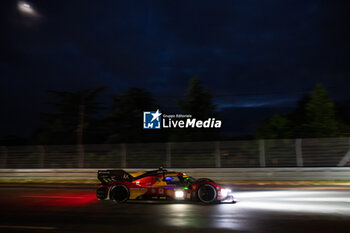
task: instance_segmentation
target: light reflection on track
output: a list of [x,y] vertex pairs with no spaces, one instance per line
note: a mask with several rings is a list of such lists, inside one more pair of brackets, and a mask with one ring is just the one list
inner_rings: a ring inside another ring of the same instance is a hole
[[312,191],[278,190],[273,191],[264,191],[242,192],[238,193],[236,196],[240,201],[237,206],[241,208],[256,209],[270,211],[287,212],[291,213],[292,212],[314,214],[350,216],[350,199],[349,192],[325,191]]
[[[255,190],[248,189],[234,192],[239,202],[235,204],[206,205],[198,203],[141,202],[132,202],[119,205],[111,201],[97,201],[94,188],[84,190],[71,188],[64,189],[24,188],[0,188],[0,207],[0,227],[5,226],[13,232],[21,232],[20,227],[25,227],[26,232],[35,232],[35,227],[43,227],[47,227],[47,231],[62,232],[115,232],[116,227],[120,232],[212,232],[302,232],[316,232],[320,233],[327,232],[346,232],[350,227],[350,196],[348,190],[307,190],[303,189]],[[40,229],[45,232],[45,228]]]

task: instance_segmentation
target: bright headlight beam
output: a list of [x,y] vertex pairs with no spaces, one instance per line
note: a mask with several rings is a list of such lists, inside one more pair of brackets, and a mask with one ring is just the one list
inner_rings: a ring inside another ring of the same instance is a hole
[[182,191],[175,191],[175,198],[183,198],[184,196],[184,192]]
[[228,194],[231,193],[231,189],[224,188],[226,189],[221,189],[221,194],[223,197],[227,197]]
[[226,197],[228,193],[228,190],[226,189],[221,189],[221,193],[223,197]]

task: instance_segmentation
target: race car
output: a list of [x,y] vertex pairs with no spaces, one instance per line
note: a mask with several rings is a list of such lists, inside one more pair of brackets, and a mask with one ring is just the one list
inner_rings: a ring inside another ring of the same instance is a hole
[[144,171],[146,172],[129,173],[124,170],[99,170],[97,175],[99,180],[101,183],[98,188],[96,194],[98,199],[103,200],[107,199],[115,201],[117,203],[124,203],[130,200],[182,200],[199,201],[206,204],[210,204],[224,202],[235,202],[233,195],[230,189],[225,188],[219,185],[212,180],[207,178],[196,179],[181,172],[168,171],[164,169],[160,168],[158,170]]

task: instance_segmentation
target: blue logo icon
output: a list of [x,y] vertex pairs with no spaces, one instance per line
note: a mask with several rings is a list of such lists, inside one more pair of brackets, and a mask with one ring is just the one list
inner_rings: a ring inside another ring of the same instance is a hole
[[159,112],[159,110],[155,111],[149,111],[143,112],[143,128],[146,129],[160,129],[161,127],[161,114],[163,114]]

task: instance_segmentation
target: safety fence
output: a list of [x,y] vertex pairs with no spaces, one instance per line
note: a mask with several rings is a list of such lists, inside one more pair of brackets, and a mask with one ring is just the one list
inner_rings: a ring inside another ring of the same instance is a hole
[[[197,178],[210,178],[216,181],[350,181],[350,167],[339,167],[335,168],[323,167],[321,168],[186,168],[177,168],[167,169],[170,171],[183,172],[190,176]],[[56,180],[64,181],[75,180],[81,181],[85,180],[90,181],[97,181],[97,169],[0,169],[0,182],[3,180],[29,180],[33,182],[37,179],[40,183],[44,180],[53,182]],[[126,169],[127,172],[135,172],[149,170],[145,168],[138,169]]]
[[191,142],[169,143],[147,143],[100,145],[88,145],[30,146],[0,147],[0,168],[108,168],[113,167],[120,168],[153,168],[162,166],[169,168],[231,168],[282,167],[345,167],[350,166],[350,138],[317,138],[313,139],[290,139],[268,140],[227,141],[213,142]]

